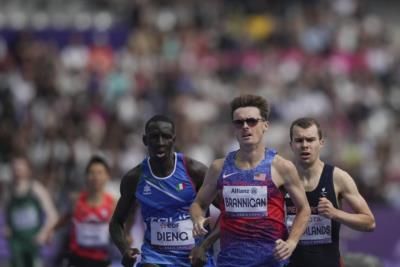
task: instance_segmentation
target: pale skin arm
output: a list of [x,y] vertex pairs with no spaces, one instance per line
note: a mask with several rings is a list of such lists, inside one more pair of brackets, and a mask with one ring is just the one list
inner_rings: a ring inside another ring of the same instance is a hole
[[205,213],[208,208],[217,195],[217,181],[223,166],[224,159],[216,159],[211,165],[207,172],[203,183],[195,199],[190,208],[190,213],[193,224],[193,232],[194,236],[204,236],[208,231],[204,228],[209,222],[211,218],[205,218]]
[[284,260],[289,258],[296,247],[299,240],[306,228],[310,215],[310,209],[303,186],[302,185],[296,169],[293,163],[277,155],[272,164],[272,177],[274,182],[277,187],[283,186],[290,196],[296,208],[297,213],[294,219],[293,226],[287,240],[277,239],[274,254],[277,260]]
[[335,167],[333,175],[335,188],[340,201],[342,198],[351,208],[353,212],[351,213],[335,208],[329,200],[325,198],[321,198],[318,204],[318,212],[323,216],[334,220],[356,230],[363,231],[373,231],[375,228],[375,219],[365,199],[361,196],[353,179],[348,173],[336,167]]
[[44,223],[38,233],[36,237],[36,241],[40,244],[46,243],[50,240],[53,233],[52,228],[56,223],[58,219],[58,214],[52,199],[50,195],[46,189],[38,182],[33,183],[32,191],[37,198],[42,208],[45,215],[45,219]]

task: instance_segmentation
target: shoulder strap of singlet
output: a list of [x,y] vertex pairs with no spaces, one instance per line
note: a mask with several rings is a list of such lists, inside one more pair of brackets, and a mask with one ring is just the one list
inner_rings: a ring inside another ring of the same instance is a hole
[[335,167],[329,164],[325,163],[324,166],[323,170],[321,174],[321,178],[320,183],[328,185],[332,190],[332,194],[331,196],[332,200],[336,200],[332,203],[336,209],[338,206],[336,199],[335,191],[333,179],[333,172]]
[[274,158],[277,153],[276,150],[267,148],[265,150],[265,160],[268,165],[271,165]]

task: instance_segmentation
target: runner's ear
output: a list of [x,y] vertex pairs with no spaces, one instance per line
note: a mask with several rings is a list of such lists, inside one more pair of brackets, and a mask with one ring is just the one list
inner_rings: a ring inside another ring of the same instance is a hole
[[142,138],[143,143],[146,147],[147,145],[146,135],[143,135]]
[[267,129],[269,128],[269,122],[268,121],[264,121],[264,132],[268,130]]
[[323,138],[321,139],[320,140],[320,145],[323,146],[324,146],[325,142],[325,139]]

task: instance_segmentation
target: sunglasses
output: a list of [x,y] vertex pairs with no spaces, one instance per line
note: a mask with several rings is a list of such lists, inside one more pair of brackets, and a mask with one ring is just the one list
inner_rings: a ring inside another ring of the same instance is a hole
[[245,122],[249,127],[255,127],[258,123],[260,121],[264,121],[264,119],[260,118],[246,118],[248,119],[243,119],[233,120],[232,122],[235,127],[239,129],[243,127]]

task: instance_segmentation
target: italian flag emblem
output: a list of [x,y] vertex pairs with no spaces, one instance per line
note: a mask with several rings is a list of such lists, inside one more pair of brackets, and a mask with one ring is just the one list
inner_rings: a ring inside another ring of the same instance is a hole
[[179,183],[179,185],[178,183],[176,187],[177,191],[181,191],[187,186],[183,183]]

